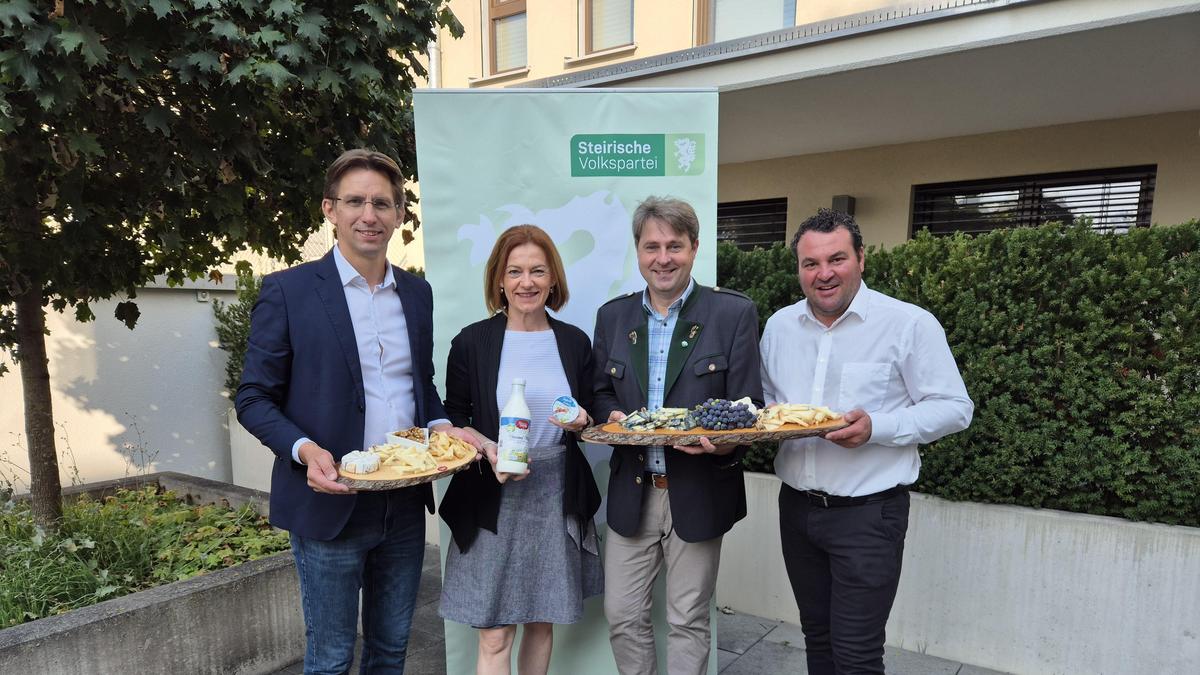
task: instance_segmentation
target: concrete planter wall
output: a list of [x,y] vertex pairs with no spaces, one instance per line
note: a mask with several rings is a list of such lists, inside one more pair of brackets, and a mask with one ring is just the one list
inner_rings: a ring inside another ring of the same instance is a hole
[[[60,615],[0,630],[0,673],[72,673],[106,675],[114,673],[269,673],[301,659],[304,652],[304,626],[292,556],[286,552],[213,573],[139,592]],[[154,482],[175,491],[189,503],[225,502],[235,507],[248,502],[266,512],[266,494],[178,474],[166,473],[96,484],[69,491],[102,494],[120,487]]]
[[[1018,507],[953,502],[913,493],[902,580],[888,627],[888,644],[1021,675],[1078,674],[1151,675],[1200,672],[1200,529],[1130,522],[1121,519]],[[716,602],[742,612],[798,623],[798,615],[780,553],[777,500],[780,482],[773,474],[746,474],[749,516],[725,537]]]

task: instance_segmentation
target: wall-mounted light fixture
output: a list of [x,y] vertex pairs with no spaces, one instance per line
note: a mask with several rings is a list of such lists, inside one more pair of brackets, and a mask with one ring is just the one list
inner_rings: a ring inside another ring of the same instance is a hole
[[855,197],[848,195],[837,195],[832,198],[832,210],[842,212],[853,216],[855,212]]

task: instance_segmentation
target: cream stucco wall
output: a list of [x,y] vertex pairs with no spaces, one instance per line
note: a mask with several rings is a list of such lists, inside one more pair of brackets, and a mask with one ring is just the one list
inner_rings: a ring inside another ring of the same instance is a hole
[[1148,164],[1158,165],[1152,221],[1158,224],[1173,224],[1200,217],[1200,110],[1177,113],[1055,126],[844,151],[724,165],[719,166],[719,202],[788,197],[788,235],[817,208],[830,206],[832,196],[846,194],[856,197],[856,215],[868,244],[892,246],[908,239],[912,186],[918,184]]
[[[464,37],[455,40],[445,29],[439,34],[439,45],[442,51],[442,86],[451,88],[520,86],[522,82],[695,47],[696,13],[703,4],[698,0],[633,0],[634,50],[619,49],[602,56],[586,58],[582,36],[583,2],[576,0],[527,0],[528,72],[472,84],[473,79],[491,76],[484,48],[486,0],[451,0],[449,5],[464,28]],[[902,3],[892,0],[820,0],[813,2],[797,2],[795,24],[813,23],[869,11],[886,10]]]
[[[521,82],[687,48],[694,46],[693,0],[634,0],[634,41],[637,49],[569,64],[564,59],[584,56],[581,38],[581,4],[575,0],[527,0],[527,40],[529,73],[500,79],[482,86],[520,86]],[[455,40],[445,29],[439,34],[439,45],[442,52],[442,87],[462,89],[471,85],[471,79],[490,75],[483,50],[484,0],[451,0],[450,7],[464,28],[464,37]]]
[[[232,403],[222,395],[226,354],[216,346],[212,299],[233,300],[230,290],[209,290],[206,302],[198,302],[196,288],[182,289],[143,289],[136,300],[142,313],[137,327],[131,331],[113,317],[116,299],[93,304],[96,320],[82,325],[70,314],[49,313],[47,344],[57,442],[63,485],[71,485],[74,469],[84,483],[152,471],[174,471],[217,480],[230,480],[229,444],[225,414]],[[28,465],[20,366],[0,379],[0,475],[15,478],[17,491],[28,491]]]

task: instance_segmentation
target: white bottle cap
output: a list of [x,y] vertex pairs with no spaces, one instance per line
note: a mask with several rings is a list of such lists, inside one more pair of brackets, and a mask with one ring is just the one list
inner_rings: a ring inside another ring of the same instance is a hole
[[513,383],[515,385],[519,385],[523,386],[527,383],[526,382],[524,378],[514,378]]

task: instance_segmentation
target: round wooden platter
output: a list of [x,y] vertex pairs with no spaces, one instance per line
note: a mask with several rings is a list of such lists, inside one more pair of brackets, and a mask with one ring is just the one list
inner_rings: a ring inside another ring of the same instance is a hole
[[796,424],[786,424],[773,431],[765,431],[753,429],[740,429],[716,431],[697,428],[686,430],[631,431],[623,429],[617,421],[584,429],[581,435],[582,439],[589,442],[613,445],[697,445],[702,437],[707,437],[713,444],[730,444],[745,445],[760,441],[779,441],[797,438],[817,436],[849,426],[842,418],[810,426],[803,426]]
[[359,491],[380,491],[408,487],[432,481],[450,476],[470,466],[476,457],[472,453],[467,458],[439,464],[436,469],[416,474],[401,472],[395,465],[385,465],[375,472],[364,474],[354,473],[342,470],[339,465],[339,475],[337,482]]

